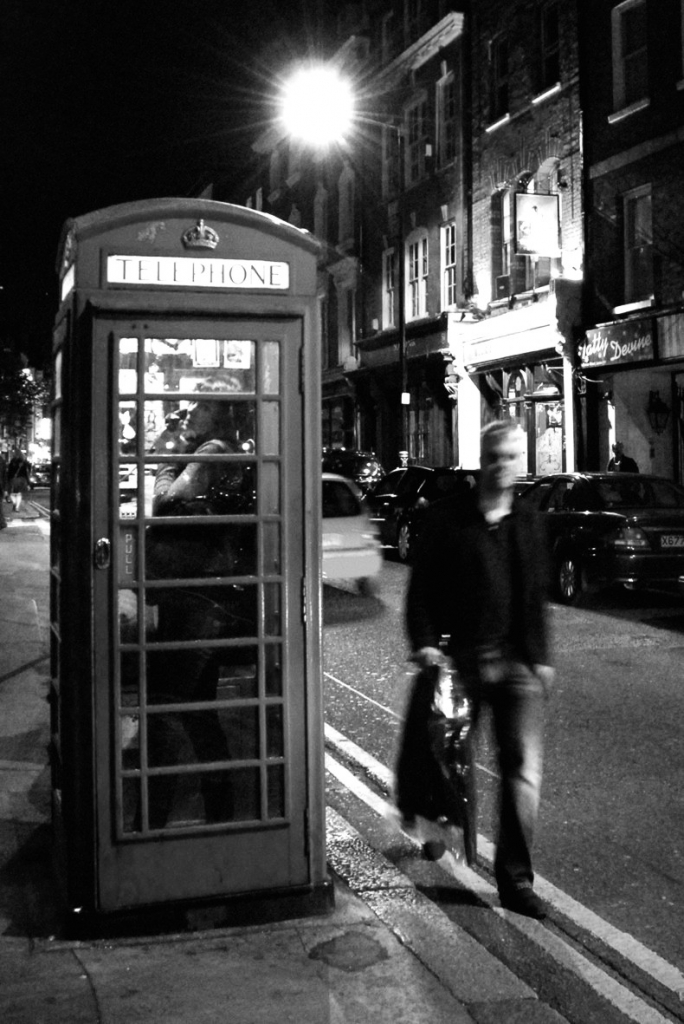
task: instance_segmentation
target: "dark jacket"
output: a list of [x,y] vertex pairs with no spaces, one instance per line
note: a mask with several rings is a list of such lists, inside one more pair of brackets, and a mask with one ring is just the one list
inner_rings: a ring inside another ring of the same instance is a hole
[[466,497],[447,497],[434,504],[425,520],[408,590],[406,606],[406,626],[413,651],[427,646],[437,647],[443,634],[451,637],[447,649],[457,662],[480,649],[489,647],[500,634],[502,606],[511,610],[510,622],[515,654],[528,664],[550,664],[546,617],[546,604],[549,587],[549,559],[543,519],[523,503],[515,502],[509,519],[512,591],[509,603],[502,591],[496,543],[479,508],[474,493]]
[[618,460],[614,458],[614,457],[610,459],[607,467],[608,472],[638,473],[639,471],[637,464],[631,457],[624,455]]
[[7,471],[7,479],[10,483],[14,478],[25,478],[27,481],[30,477],[31,465],[25,458],[19,458],[15,457],[10,462]]

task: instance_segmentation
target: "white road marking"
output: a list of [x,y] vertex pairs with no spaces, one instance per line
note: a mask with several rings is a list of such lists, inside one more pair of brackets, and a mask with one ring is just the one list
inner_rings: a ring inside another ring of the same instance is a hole
[[[535,886],[540,895],[553,907],[585,931],[616,952],[680,999],[684,999],[684,975],[673,965],[630,935],[616,928],[543,878],[535,874]],[[542,928],[543,935],[550,937],[545,947],[556,960],[563,953],[565,964],[578,972],[580,965],[586,964],[586,971],[579,972],[595,989],[602,981],[601,993],[639,1024],[658,1024],[667,1020],[636,997],[550,932]],[[347,788],[379,815],[390,819],[395,816],[392,805],[380,797],[348,769],[326,753],[326,767]],[[370,754],[326,724],[325,729],[326,741],[378,779],[392,778],[392,772]],[[447,854],[440,862],[461,884],[487,900],[496,896],[496,889],[468,867]],[[477,839],[478,854],[486,861],[493,863],[494,847],[486,838],[478,834]],[[529,928],[531,922],[494,907],[517,927]],[[643,1014],[635,1016],[628,1008],[635,1001],[643,1008]],[[535,929],[532,934],[536,940],[540,933]]]
[[[380,703],[349,684],[342,681],[327,671],[323,674],[332,681],[345,688],[377,707],[388,715],[397,720],[401,720],[401,716],[388,707]],[[343,742],[349,745],[349,750],[354,749],[355,753],[349,755],[362,760],[366,756],[370,758],[373,763],[373,767],[368,766],[371,772],[379,771],[378,766],[389,772],[376,760],[351,741],[344,737],[330,726],[326,724],[325,729],[340,738],[338,742]],[[498,774],[476,762],[476,767],[484,773],[494,778],[499,778]],[[390,771],[390,783],[392,776]]]
[[401,716],[388,707],[376,701],[349,684],[342,681],[327,671],[323,674],[337,684],[349,690],[375,706],[393,718],[400,720]]

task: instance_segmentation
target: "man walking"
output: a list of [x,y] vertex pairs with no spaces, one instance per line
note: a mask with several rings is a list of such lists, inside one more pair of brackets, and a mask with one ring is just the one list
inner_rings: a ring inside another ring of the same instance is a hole
[[502,906],[538,920],[546,916],[543,902],[534,891],[531,849],[538,810],[541,784],[544,699],[554,676],[549,661],[546,601],[549,576],[546,542],[539,517],[524,504],[514,502],[514,483],[520,471],[524,437],[512,419],[490,423],[481,435],[481,471],[477,488],[467,496],[447,497],[433,506],[422,533],[422,543],[417,553],[407,595],[406,622],[415,664],[425,668],[443,663],[446,655],[439,643],[446,637],[445,652],[454,664],[472,701],[475,723],[484,704],[490,705],[501,779],[500,815],[494,871]]

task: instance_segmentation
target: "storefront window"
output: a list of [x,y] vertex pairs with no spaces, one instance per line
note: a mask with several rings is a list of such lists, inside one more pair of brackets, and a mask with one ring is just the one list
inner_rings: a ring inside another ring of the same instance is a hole
[[554,373],[560,373],[561,369],[549,368],[545,363],[529,369],[516,369],[504,374],[504,412],[519,424],[526,438],[526,449],[521,473],[531,473],[539,475],[561,472],[563,468],[563,412],[561,390],[554,378]]

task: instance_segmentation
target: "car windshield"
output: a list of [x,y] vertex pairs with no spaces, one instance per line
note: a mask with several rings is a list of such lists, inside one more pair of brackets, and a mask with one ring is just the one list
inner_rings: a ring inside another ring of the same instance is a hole
[[333,472],[337,472],[343,468],[348,471],[355,472],[359,472],[365,469],[375,469],[379,465],[378,461],[373,455],[366,453],[354,452],[342,450],[338,451],[325,452],[322,460],[324,471]]
[[684,490],[665,480],[653,479],[628,475],[622,476],[616,474],[609,479],[598,480],[596,484],[599,497],[605,509],[631,508],[676,509],[684,508]]
[[435,498],[456,494],[466,495],[476,484],[476,478],[474,473],[462,470],[452,470],[445,472],[436,472],[433,487],[435,494]]
[[378,497],[388,495],[392,495],[398,493],[400,483],[407,474],[406,469],[401,468],[396,470],[392,471],[379,481],[372,490],[371,493],[374,497]]
[[349,486],[341,481],[333,480],[323,480],[322,514],[324,518],[332,518],[351,517],[360,515],[362,510],[359,502]]
[[355,456],[342,461],[340,464],[346,466],[352,473],[361,473],[374,470],[376,467],[375,461],[368,457],[359,456]]

